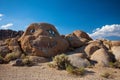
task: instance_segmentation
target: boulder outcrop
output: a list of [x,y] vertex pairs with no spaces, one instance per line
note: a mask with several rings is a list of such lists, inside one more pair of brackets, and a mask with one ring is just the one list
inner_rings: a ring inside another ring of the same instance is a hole
[[20,37],[24,32],[23,31],[19,31],[7,30],[0,30],[0,40],[3,40],[11,38]]
[[77,48],[78,48],[86,44],[86,42],[91,41],[89,40],[93,40],[89,37],[89,35],[82,31],[78,30],[75,31],[71,34],[66,35],[65,37],[69,43],[70,45],[70,47]]
[[[26,56],[28,58],[29,55],[29,61],[37,63],[45,62],[51,59],[53,57],[59,54],[63,53],[67,54],[71,64],[76,67],[86,67],[90,65],[95,65],[93,64],[100,66],[109,66],[109,62],[113,62],[118,61],[120,62],[120,41],[101,40],[92,40],[92,39],[88,34],[83,31],[77,30],[70,34],[66,35],[60,35],[56,28],[51,24],[47,23],[34,23],[29,26],[28,27],[24,33],[21,31],[4,30],[0,30],[0,64],[6,63],[16,59],[16,64],[21,65],[23,65],[22,61],[24,62],[28,61],[26,60]],[[50,59],[48,59],[49,57]],[[97,61],[97,65],[96,63]]]
[[114,55],[116,60],[120,62],[120,46],[114,46],[114,48],[113,46],[111,50],[113,54]]
[[34,23],[30,25],[24,33],[19,40],[20,44],[21,42],[21,47],[24,52],[28,55],[40,56],[45,57],[51,57],[56,55],[67,50],[69,46],[68,42],[62,37],[60,35],[54,26],[50,24],[46,23]]
[[105,49],[101,48],[102,49],[99,49],[92,54],[90,59],[97,62],[97,65],[104,67],[102,66],[108,66],[110,61],[110,57],[109,54]]

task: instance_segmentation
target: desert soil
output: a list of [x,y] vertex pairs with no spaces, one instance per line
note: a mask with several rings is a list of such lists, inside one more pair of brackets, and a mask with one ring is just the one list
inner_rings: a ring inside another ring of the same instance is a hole
[[[47,65],[47,63],[42,63],[36,66],[29,67],[25,66],[23,67],[19,67],[11,66],[11,64],[3,64],[1,65],[0,63],[0,80],[120,80],[120,69],[106,68],[86,68],[86,71],[84,76],[77,76],[69,74],[64,70],[58,70],[51,68],[50,69]],[[108,79],[106,78],[101,77],[101,74],[107,73],[106,72],[111,74],[111,75]]]

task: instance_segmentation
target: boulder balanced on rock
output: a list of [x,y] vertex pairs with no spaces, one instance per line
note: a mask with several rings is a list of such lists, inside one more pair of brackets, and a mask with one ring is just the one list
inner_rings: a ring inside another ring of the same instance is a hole
[[39,56],[46,57],[51,57],[56,55],[62,52],[63,52],[68,49],[69,45],[69,43],[62,37],[60,35],[54,26],[50,24],[46,23],[34,23],[30,25],[24,33],[19,40],[21,44],[21,47],[24,52],[29,55]]

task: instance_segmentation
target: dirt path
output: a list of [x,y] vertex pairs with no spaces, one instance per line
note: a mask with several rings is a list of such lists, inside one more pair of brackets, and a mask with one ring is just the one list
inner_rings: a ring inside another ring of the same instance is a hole
[[[14,67],[9,64],[0,65],[0,80],[120,80],[120,69],[103,68],[92,68],[86,69],[87,71],[85,75],[81,77],[82,76],[76,76],[69,74],[65,71],[63,70],[61,71],[53,69],[48,67],[46,63],[42,63],[42,64],[37,65],[39,66],[25,67]],[[112,77],[108,79],[104,78],[100,76],[102,73],[106,73],[104,72],[108,72],[112,74]]]

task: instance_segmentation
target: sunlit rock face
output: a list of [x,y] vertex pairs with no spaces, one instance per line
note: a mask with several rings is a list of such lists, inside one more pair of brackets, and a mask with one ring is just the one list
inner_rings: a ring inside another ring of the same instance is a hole
[[39,56],[48,57],[54,56],[58,54],[67,50],[69,46],[69,43],[62,37],[60,35],[57,30],[53,25],[46,23],[35,23],[31,24],[20,38],[19,41],[21,43],[21,47],[24,52],[29,55]]

